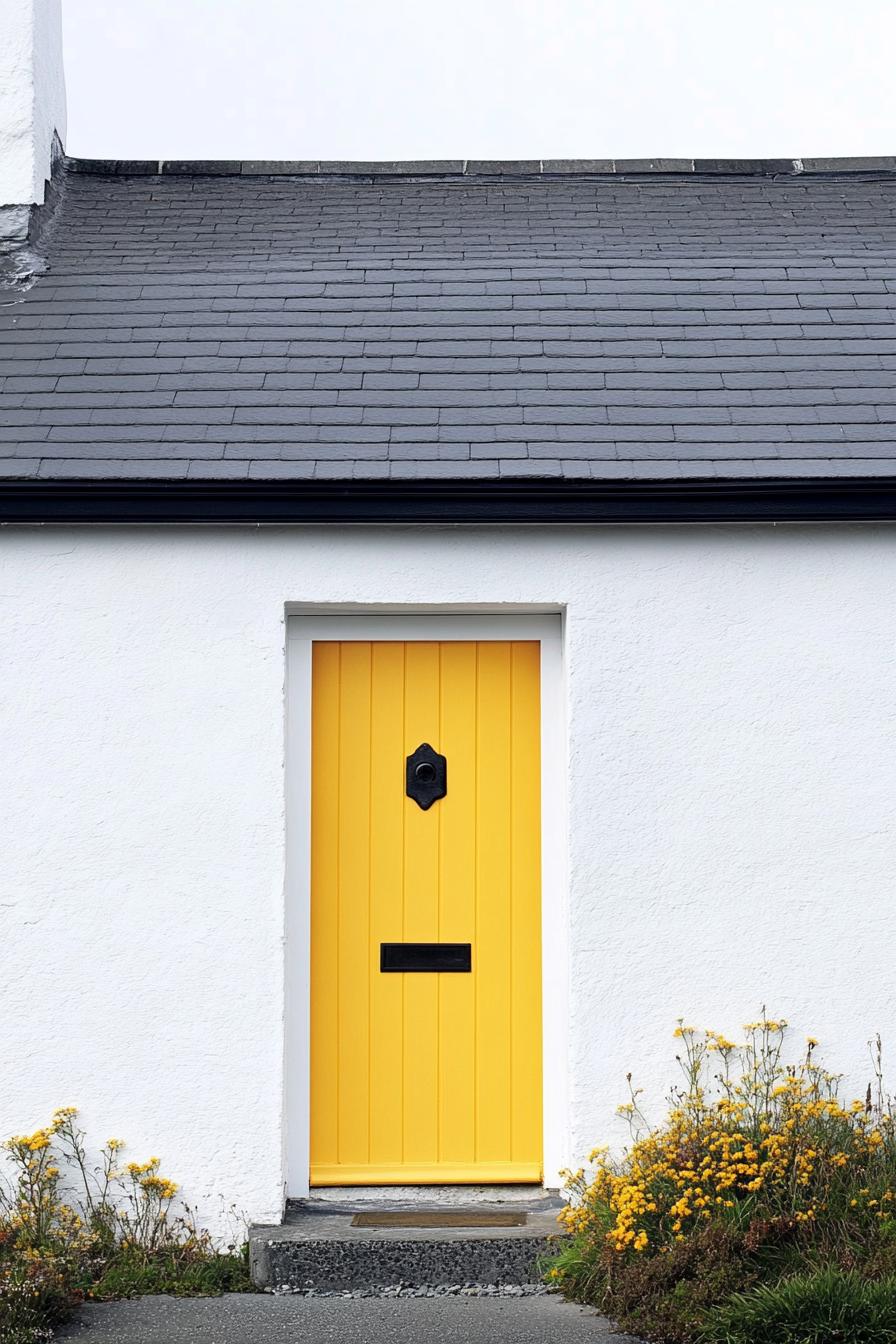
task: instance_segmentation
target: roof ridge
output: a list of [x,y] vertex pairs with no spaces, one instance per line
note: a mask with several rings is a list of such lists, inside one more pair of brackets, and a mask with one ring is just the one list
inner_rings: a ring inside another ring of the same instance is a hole
[[896,155],[876,156],[785,158],[672,158],[492,160],[480,159],[344,161],[314,160],[134,160],[66,158],[66,166],[69,172],[92,175],[286,176],[413,177],[524,177],[641,175],[780,176],[880,173],[896,173]]

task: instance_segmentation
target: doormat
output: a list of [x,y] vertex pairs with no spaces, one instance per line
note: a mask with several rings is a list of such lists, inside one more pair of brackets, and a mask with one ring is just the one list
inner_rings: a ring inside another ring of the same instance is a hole
[[511,1212],[446,1210],[442,1211],[399,1212],[366,1212],[356,1214],[352,1220],[352,1227],[437,1228],[517,1227],[526,1225],[528,1215],[524,1212]]

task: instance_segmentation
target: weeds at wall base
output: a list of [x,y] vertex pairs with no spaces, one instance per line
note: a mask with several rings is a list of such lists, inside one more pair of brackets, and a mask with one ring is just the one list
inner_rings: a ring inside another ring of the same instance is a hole
[[42,1344],[80,1302],[161,1293],[183,1296],[251,1291],[247,1246],[218,1247],[185,1206],[176,1207],[177,1185],[160,1174],[158,1157],[143,1163],[121,1163],[122,1142],[111,1138],[100,1151],[99,1164],[89,1164],[82,1132],[76,1127],[74,1107],[57,1110],[50,1125],[29,1135],[16,1136],[3,1144],[11,1173],[9,1185],[0,1188],[0,1344]]

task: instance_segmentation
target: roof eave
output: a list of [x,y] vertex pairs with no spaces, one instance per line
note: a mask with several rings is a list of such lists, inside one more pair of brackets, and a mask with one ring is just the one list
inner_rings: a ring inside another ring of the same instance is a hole
[[879,477],[650,480],[367,480],[345,481],[79,480],[7,481],[0,484],[0,522],[7,525],[138,524],[226,525],[339,524],[682,524],[799,522],[803,523],[896,521],[896,476]]

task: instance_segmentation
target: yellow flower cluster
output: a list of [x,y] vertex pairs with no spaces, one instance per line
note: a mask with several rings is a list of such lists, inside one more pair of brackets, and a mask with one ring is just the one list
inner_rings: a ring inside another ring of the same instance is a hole
[[[843,1106],[837,1096],[837,1080],[812,1061],[817,1042],[809,1037],[806,1057],[799,1066],[783,1067],[781,1049],[786,1022],[764,1019],[747,1027],[747,1044],[739,1046],[717,1033],[702,1033],[680,1024],[675,1036],[686,1044],[682,1064],[687,1082],[662,1128],[637,1135],[623,1162],[615,1164],[604,1149],[594,1151],[590,1177],[579,1171],[566,1177],[573,1197],[561,1216],[570,1232],[602,1236],[617,1253],[666,1250],[708,1219],[739,1217],[754,1211],[802,1224],[846,1204],[880,1218],[889,1217],[895,1196],[887,1181],[896,1164],[896,1125],[890,1112],[867,1101]],[[620,1111],[634,1126],[641,1118],[635,1091]],[[710,1062],[721,1057],[722,1072],[708,1078]],[[851,1201],[846,1196],[864,1176],[867,1183]]]
[[56,1110],[50,1125],[40,1128],[30,1135],[18,1135],[6,1140],[2,1146],[9,1152],[18,1156],[23,1156],[29,1153],[40,1154],[49,1149],[53,1139],[78,1112],[75,1107],[64,1107]]
[[152,1157],[146,1162],[141,1164],[133,1162],[127,1164],[126,1168],[127,1174],[134,1178],[138,1178],[156,1171],[159,1165],[159,1159],[156,1157]]
[[159,1174],[160,1158],[152,1157],[146,1162],[141,1164],[133,1162],[129,1163],[126,1168],[127,1173],[146,1195],[164,1201],[172,1200],[179,1188],[177,1184]]
[[144,1178],[140,1183],[142,1189],[148,1194],[154,1194],[161,1200],[170,1200],[176,1195],[178,1188],[177,1184],[167,1179],[157,1175],[152,1175]]

